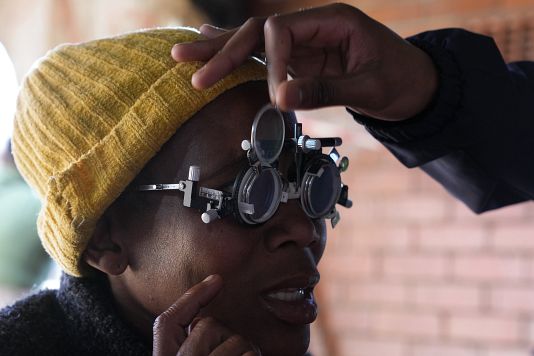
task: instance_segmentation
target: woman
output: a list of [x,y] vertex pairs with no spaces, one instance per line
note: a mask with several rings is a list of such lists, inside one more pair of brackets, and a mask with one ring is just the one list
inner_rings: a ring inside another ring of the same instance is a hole
[[[38,221],[40,237],[45,248],[66,272],[59,291],[44,291],[3,310],[0,314],[0,354],[149,354],[152,347],[154,354],[232,355],[236,354],[303,355],[309,344],[309,325],[317,315],[312,291],[320,278],[316,268],[324,249],[325,239],[324,219],[310,216],[294,199],[286,200],[270,218],[256,225],[244,224],[222,212],[208,225],[201,221],[199,211],[186,206],[184,186],[195,179],[185,179],[191,166],[201,167],[199,186],[219,189],[251,167],[251,152],[245,152],[240,142],[249,137],[257,113],[269,100],[264,65],[251,60],[208,90],[198,91],[190,86],[191,75],[200,67],[198,63],[175,63],[169,56],[173,43],[197,39],[197,33],[182,29],[156,29],[75,45],[63,46],[49,53],[26,78],[20,93],[13,140],[14,155],[19,170],[40,196],[43,204]],[[279,167],[281,176],[290,176],[292,155],[283,150]],[[160,183],[180,183],[181,189],[146,191]],[[295,127],[290,116],[285,116],[284,127]]]

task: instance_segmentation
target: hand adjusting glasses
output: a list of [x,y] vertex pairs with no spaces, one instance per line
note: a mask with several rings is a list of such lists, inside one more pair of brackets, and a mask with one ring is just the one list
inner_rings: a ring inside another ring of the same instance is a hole
[[[249,165],[238,174],[233,183],[228,189],[218,190],[199,186],[200,170],[199,166],[190,166],[188,179],[174,184],[155,184],[138,186],[136,191],[178,190],[184,192],[183,206],[195,208],[202,212],[201,218],[204,223],[209,223],[217,219],[231,215],[240,223],[247,225],[263,224],[274,215],[280,203],[286,203],[290,199],[299,199],[302,210],[312,219],[330,219],[333,227],[338,223],[340,216],[336,208],[336,203],[349,208],[353,205],[348,198],[348,187],[341,182],[340,173],[347,169],[349,161],[347,157],[341,158],[335,147],[342,144],[341,138],[311,138],[302,134],[302,124],[294,124],[292,137],[286,139],[285,117],[289,118],[293,113],[283,113],[271,105],[266,105],[257,114],[252,125],[251,140],[242,140],[241,147],[247,154]],[[283,150],[289,150],[293,161],[285,177],[278,171],[279,157]],[[322,153],[322,147],[332,147],[328,155]]]

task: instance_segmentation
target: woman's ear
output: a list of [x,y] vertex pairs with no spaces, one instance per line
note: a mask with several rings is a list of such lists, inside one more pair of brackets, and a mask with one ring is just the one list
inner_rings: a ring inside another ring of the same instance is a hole
[[126,251],[123,247],[121,237],[119,236],[113,236],[110,226],[111,222],[108,214],[104,214],[99,220],[91,239],[83,254],[83,259],[88,265],[109,275],[120,275],[125,271],[128,265],[128,259]]

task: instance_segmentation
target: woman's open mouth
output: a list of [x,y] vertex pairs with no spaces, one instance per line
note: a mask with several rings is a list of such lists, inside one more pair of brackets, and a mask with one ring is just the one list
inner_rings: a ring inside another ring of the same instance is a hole
[[277,318],[288,323],[301,325],[313,323],[317,316],[317,306],[313,294],[313,290],[319,279],[319,276],[314,274],[313,276],[308,276],[298,277],[286,280],[271,288],[261,295],[262,305]]
[[298,289],[290,288],[288,289],[282,290],[270,293],[266,296],[270,298],[270,299],[274,299],[288,302],[297,301],[305,299],[306,295],[306,290],[302,288],[296,288]]

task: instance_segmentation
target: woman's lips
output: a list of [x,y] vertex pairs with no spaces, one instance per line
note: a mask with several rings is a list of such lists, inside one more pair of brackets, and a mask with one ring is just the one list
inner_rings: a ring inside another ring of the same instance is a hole
[[315,302],[312,289],[288,289],[286,290],[274,291],[268,294],[261,295],[262,305],[277,318],[291,324],[303,325],[312,323],[317,318],[317,306]]
[[262,305],[277,318],[291,324],[298,324],[300,325],[313,323],[317,316],[317,306],[313,294],[313,290],[319,279],[318,273],[314,273],[309,275],[303,275],[287,279],[271,287],[261,295]]

